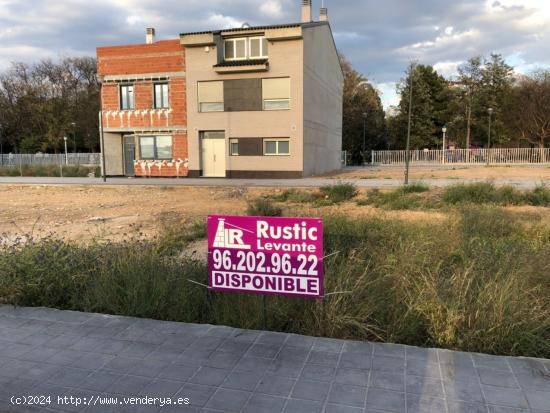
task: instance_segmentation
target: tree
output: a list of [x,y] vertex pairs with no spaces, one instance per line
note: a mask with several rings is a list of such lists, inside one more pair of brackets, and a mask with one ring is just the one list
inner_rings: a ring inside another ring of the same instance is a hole
[[29,152],[44,151],[63,151],[63,137],[75,138],[78,149],[97,150],[98,142],[99,83],[97,79],[95,59],[84,57],[80,58],[65,58],[58,62],[44,60],[35,65],[16,63],[8,70],[0,75],[0,121],[4,150]]
[[519,134],[522,140],[526,141],[530,144],[541,148],[550,147],[550,70],[540,70],[530,75],[522,78],[512,92],[511,105],[509,105],[506,112],[506,116],[510,121],[511,130]]
[[434,70],[432,66],[422,65],[415,65],[412,74],[410,68],[397,87],[397,91],[401,96],[398,115],[388,120],[388,126],[392,148],[401,149],[405,147],[408,118],[411,76],[413,84],[413,93],[411,135],[411,148],[419,149],[424,147],[433,148],[437,147],[441,141],[441,129],[448,121],[449,116],[448,109],[448,102],[451,92],[445,79]]
[[343,105],[343,149],[349,152],[352,158],[352,162],[359,164],[368,156],[362,153],[363,149],[363,114],[366,114],[366,136],[365,153],[375,149],[384,149],[386,145],[385,140],[385,130],[384,111],[378,91],[371,85],[365,77],[354,69],[349,61],[340,53],[340,60],[344,76]]
[[472,115],[474,107],[478,101],[478,92],[482,85],[482,59],[480,55],[475,57],[471,58],[463,65],[458,68],[459,80],[459,86],[463,88],[462,93],[458,94],[463,103],[464,117],[466,124],[465,148],[470,148],[472,139],[471,140],[472,122],[473,122]]
[[471,58],[463,65],[459,67],[458,87],[461,91],[457,94],[458,108],[463,112],[463,116],[457,116],[457,120],[463,120],[465,132],[465,147],[469,148],[471,144],[484,145],[487,140],[488,130],[488,109],[493,108],[492,134],[496,143],[506,143],[510,139],[506,133],[505,120],[503,116],[503,111],[509,99],[514,80],[513,75],[513,68],[507,64],[500,54],[491,54],[489,58],[478,56]]

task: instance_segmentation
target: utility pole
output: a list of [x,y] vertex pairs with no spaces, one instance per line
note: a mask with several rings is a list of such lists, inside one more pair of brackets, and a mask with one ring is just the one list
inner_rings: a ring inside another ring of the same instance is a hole
[[405,178],[405,185],[409,184],[410,155],[410,148],[411,126],[412,119],[413,85],[413,78],[415,67],[415,63],[411,61],[409,75],[410,79],[409,92],[409,102],[408,121],[408,125],[406,145],[406,157]]

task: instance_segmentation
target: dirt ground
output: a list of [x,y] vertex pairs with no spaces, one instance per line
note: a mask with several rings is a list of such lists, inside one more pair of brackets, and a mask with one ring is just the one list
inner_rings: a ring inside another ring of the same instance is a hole
[[[130,235],[148,237],[156,234],[162,223],[179,221],[188,222],[214,214],[244,214],[249,201],[260,196],[282,192],[285,188],[176,187],[170,186],[93,186],[3,185],[0,189],[0,244],[12,242],[17,236],[31,234],[35,237],[42,237],[51,234],[68,239],[84,241],[100,237],[114,240],[126,238]],[[444,220],[449,214],[443,210],[403,211],[385,211],[368,206],[359,206],[353,201],[338,205],[317,208],[309,204],[285,204],[285,215],[324,216],[337,213],[352,216],[372,216],[412,220]],[[509,176],[515,179],[532,179],[536,177],[546,181],[550,180],[550,168],[495,167],[491,168],[475,168],[448,170],[429,168],[413,170],[412,179],[420,180],[426,177],[487,178]],[[334,177],[341,178],[396,178],[401,176],[403,170],[385,167],[362,171],[348,171]],[[550,218],[547,208],[519,207],[518,212],[530,212]],[[361,190],[357,198],[365,196],[367,190]],[[434,189],[429,193],[433,195],[439,190]]]
[[[486,180],[497,179],[530,180],[550,181],[550,166],[531,165],[519,166],[492,166],[488,167],[483,165],[477,166],[437,166],[436,167],[411,165],[410,176],[412,180],[433,179],[488,179]],[[404,167],[385,166],[362,169],[350,169],[329,175],[329,177],[339,179],[402,179],[404,174]]]
[[[135,235],[140,233],[145,237],[153,235],[157,232],[162,222],[173,222],[174,218],[183,222],[190,222],[199,218],[203,218],[209,214],[244,214],[249,201],[257,197],[282,191],[278,189],[251,188],[247,189],[191,187],[135,187],[109,186],[105,187],[53,186],[12,186],[0,186],[0,240],[8,241],[17,236],[31,234],[35,237],[42,237],[52,234],[66,239],[85,240],[100,237],[108,239],[122,239],[131,234]],[[368,206],[357,206],[355,202],[349,202],[341,205],[316,208],[308,204],[296,204],[288,205],[288,215],[292,213],[313,216],[341,213],[357,216],[385,216],[406,219],[443,219],[445,214],[436,212],[414,211],[390,211],[384,212]],[[363,196],[365,191],[358,195]]]

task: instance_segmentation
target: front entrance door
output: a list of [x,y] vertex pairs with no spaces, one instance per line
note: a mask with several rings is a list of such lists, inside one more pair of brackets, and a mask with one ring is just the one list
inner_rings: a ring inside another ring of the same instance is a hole
[[225,133],[217,131],[218,132],[201,132],[201,153],[202,171],[203,177],[226,177],[225,138]]
[[134,176],[135,174],[134,166],[135,154],[135,141],[133,136],[124,136],[124,172],[125,176]]

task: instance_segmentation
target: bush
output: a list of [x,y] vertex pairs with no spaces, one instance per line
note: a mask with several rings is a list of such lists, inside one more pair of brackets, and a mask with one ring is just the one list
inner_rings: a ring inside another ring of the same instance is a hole
[[366,205],[371,205],[377,208],[384,208],[392,210],[407,210],[425,208],[433,208],[434,205],[418,195],[419,194],[429,191],[429,188],[425,185],[421,183],[416,183],[407,186],[403,186],[395,190],[384,192],[377,189],[369,191],[366,198],[358,201],[357,204],[361,206]]
[[272,203],[269,199],[263,198],[257,198],[248,204],[247,213],[250,216],[265,216],[278,217],[282,216],[282,209]]
[[355,185],[348,183],[340,183],[340,184],[324,186],[320,188],[320,192],[328,202],[333,203],[339,203],[353,199],[357,194],[357,189]]
[[450,186],[445,189],[443,196],[443,200],[446,204],[450,204],[454,205],[458,204],[471,203],[478,204],[489,203],[493,201],[495,190],[493,183],[470,183],[468,184],[459,184]]
[[285,202],[306,203],[313,202],[319,199],[321,196],[320,194],[294,189],[290,189],[269,197],[273,200],[280,202]]
[[537,187],[532,191],[520,191],[510,186],[496,187],[491,183],[471,183],[455,185],[446,188],[443,195],[443,201],[448,204],[454,205],[465,204],[492,204],[505,206],[508,205],[519,205],[550,206],[550,190],[543,185]]
[[429,191],[429,187],[425,184],[421,182],[416,182],[411,184],[402,186],[400,190],[403,194],[416,193],[421,193]]
[[527,193],[526,197],[529,203],[530,204],[536,206],[541,206],[550,207],[550,188],[543,184],[538,186],[532,191]]

